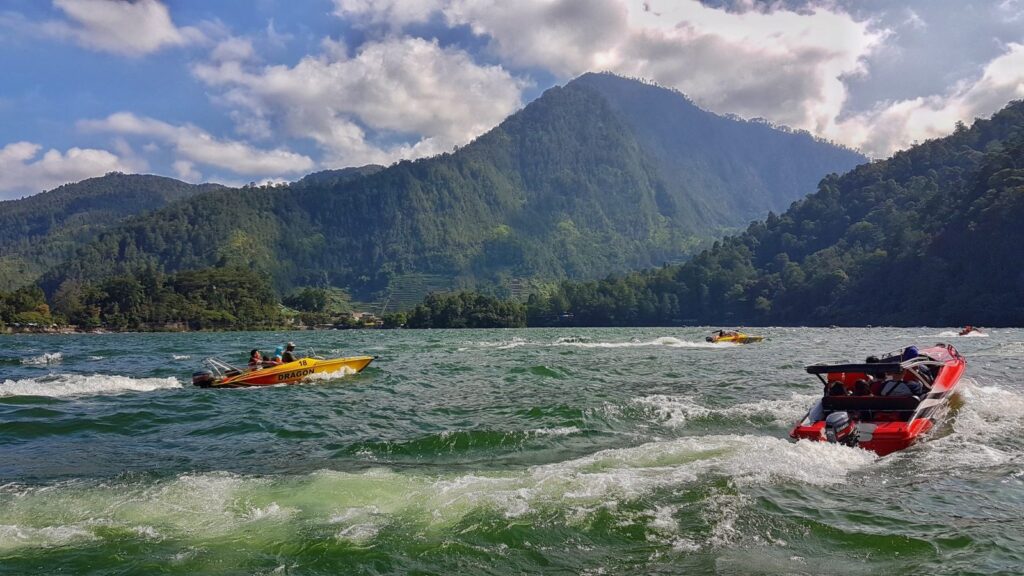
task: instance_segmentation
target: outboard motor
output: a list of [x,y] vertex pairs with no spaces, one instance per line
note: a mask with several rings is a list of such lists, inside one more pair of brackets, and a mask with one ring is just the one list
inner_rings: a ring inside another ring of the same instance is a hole
[[838,443],[852,447],[858,445],[859,441],[859,435],[855,423],[852,421],[847,412],[834,412],[826,416],[824,432],[829,443]]
[[192,383],[194,386],[205,387],[210,387],[213,383],[215,379],[214,375],[210,370],[195,371],[192,376]]
[[714,338],[711,336],[707,336],[705,340],[706,340],[706,342],[712,343],[714,342]]

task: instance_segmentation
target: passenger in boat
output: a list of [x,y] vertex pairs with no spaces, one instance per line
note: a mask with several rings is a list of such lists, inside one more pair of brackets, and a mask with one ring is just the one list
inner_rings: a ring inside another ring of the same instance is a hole
[[844,383],[840,381],[834,381],[829,383],[828,390],[828,394],[831,396],[846,396],[847,392]]
[[296,361],[297,359],[294,353],[295,348],[295,344],[292,342],[288,342],[286,346],[282,357],[282,361],[286,363]]
[[854,384],[853,395],[858,396],[867,396],[871,395],[871,391],[869,382],[865,379],[857,379]]
[[263,361],[261,353],[257,349],[253,349],[250,353],[250,358],[248,364],[248,368],[251,370],[257,370],[263,368]]
[[881,393],[882,396],[916,396],[920,397],[924,392],[924,387],[920,382],[914,381],[894,380],[887,380],[883,386]]
[[278,365],[282,363],[282,356],[283,348],[279,345],[270,356],[263,362],[264,366],[274,366]]

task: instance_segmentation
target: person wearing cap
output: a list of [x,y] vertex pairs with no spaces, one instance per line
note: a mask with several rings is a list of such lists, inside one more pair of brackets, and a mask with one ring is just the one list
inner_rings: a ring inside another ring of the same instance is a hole
[[294,342],[288,342],[283,353],[282,357],[282,361],[286,363],[296,361],[297,359],[294,353],[295,347]]

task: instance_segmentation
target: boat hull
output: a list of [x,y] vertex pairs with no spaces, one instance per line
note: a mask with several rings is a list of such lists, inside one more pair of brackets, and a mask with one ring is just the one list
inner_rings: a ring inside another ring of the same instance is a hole
[[374,360],[374,356],[359,356],[322,360],[324,359],[305,358],[276,366],[247,372],[221,379],[212,383],[210,387],[224,387],[228,388],[241,387],[268,386],[297,383],[319,374],[346,373],[357,373],[362,371]]
[[[925,437],[948,412],[951,398],[956,392],[961,377],[966,367],[966,362],[952,346],[938,346],[920,351],[924,354],[940,358],[944,364],[936,376],[931,389],[919,402],[905,406],[892,405],[893,400],[878,396],[825,398],[818,401],[792,430],[790,436],[796,440],[827,441],[825,430],[825,417],[831,411],[844,411],[849,414],[857,430],[859,438],[858,447],[875,452],[882,456],[907,448]],[[828,382],[841,382],[850,386],[865,374],[852,372],[848,373],[828,373]],[[910,417],[900,415],[901,409],[909,407]]]
[[762,336],[751,336],[742,334],[737,336],[712,337],[712,343],[729,343],[742,344],[762,342],[765,338]]

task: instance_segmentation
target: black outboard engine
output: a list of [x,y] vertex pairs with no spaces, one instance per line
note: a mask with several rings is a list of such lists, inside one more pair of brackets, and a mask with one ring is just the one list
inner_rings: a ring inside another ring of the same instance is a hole
[[215,379],[214,375],[210,370],[195,371],[192,376],[192,383],[194,386],[205,387],[210,387],[213,383]]
[[707,336],[705,340],[706,340],[706,342],[712,343],[714,342],[714,338],[711,336]]
[[852,447],[858,445],[859,441],[859,435],[855,423],[852,421],[847,412],[833,412],[826,417],[824,430],[827,440],[831,443],[838,443]]

